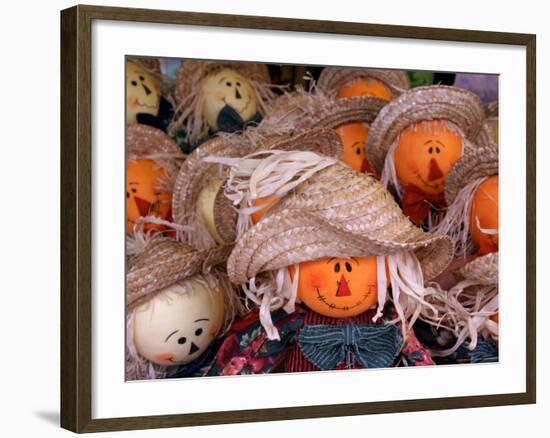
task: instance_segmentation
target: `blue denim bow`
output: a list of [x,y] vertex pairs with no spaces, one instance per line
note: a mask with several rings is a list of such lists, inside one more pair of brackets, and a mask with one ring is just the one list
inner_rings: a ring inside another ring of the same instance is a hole
[[298,336],[298,344],[305,357],[312,363],[321,370],[334,370],[337,366],[345,361],[346,367],[350,367],[354,360],[365,368],[380,368],[390,366],[400,351],[402,338],[397,328],[393,325],[345,324],[347,325],[307,325],[302,328]]

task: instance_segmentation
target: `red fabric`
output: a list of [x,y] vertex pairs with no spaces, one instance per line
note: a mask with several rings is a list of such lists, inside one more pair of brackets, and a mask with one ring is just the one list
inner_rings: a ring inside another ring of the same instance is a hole
[[[377,322],[373,324],[372,319],[376,313],[376,309],[371,309],[354,317],[346,318],[335,318],[324,316],[309,310],[305,310],[305,316],[302,326],[307,325],[315,325],[319,324],[330,325],[344,325],[352,323],[362,324],[379,325],[384,324],[384,318],[379,318]],[[292,372],[321,371],[317,367],[310,362],[303,354],[296,341],[290,347],[284,360],[283,367],[284,372]],[[354,363],[351,368],[355,369],[362,368],[362,366]],[[337,370],[345,368],[344,363],[336,367]]]
[[403,211],[410,219],[414,224],[419,225],[425,221],[432,207],[432,206],[441,207],[446,207],[444,196],[444,193],[433,195],[429,194],[414,184],[408,184],[405,188],[402,200],[402,207]]

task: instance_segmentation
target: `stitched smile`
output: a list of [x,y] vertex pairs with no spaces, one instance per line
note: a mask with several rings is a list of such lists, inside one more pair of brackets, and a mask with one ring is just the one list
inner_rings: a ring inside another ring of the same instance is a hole
[[[370,290],[364,293],[361,300],[357,301],[355,304],[347,306],[338,306],[332,303],[330,303],[326,300],[326,296],[322,294],[318,288],[316,288],[317,296],[318,300],[322,302],[326,305],[331,309],[341,310],[343,311],[347,311],[351,310],[360,306],[369,298],[371,294]],[[372,286],[369,286],[369,290],[370,288]]]

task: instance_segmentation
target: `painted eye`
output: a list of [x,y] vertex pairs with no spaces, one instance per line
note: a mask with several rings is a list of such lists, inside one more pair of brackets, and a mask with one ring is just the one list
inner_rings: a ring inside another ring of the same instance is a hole
[[237,86],[241,86],[241,84],[238,80],[236,83]]
[[202,328],[198,328],[195,332],[196,337],[197,336],[199,336],[203,333],[203,329]]
[[433,147],[429,147],[429,151],[428,149],[429,154],[432,154],[433,152]]
[[186,338],[184,337],[180,337],[178,340],[178,344],[181,344],[182,345],[186,343]]
[[127,199],[128,198],[130,197],[130,193],[128,192],[126,192]]
[[336,273],[340,272],[340,263],[336,263],[336,266],[335,264],[334,270]]
[[361,152],[360,148],[357,148],[356,150],[356,154],[359,155],[361,154]]
[[351,264],[348,262],[346,262],[345,265],[347,272],[351,272],[352,270]]
[[140,81],[144,81],[145,78],[143,76],[139,76]]
[[226,82],[226,86],[231,87],[232,85],[232,83],[230,82]]
[[131,84],[134,86],[137,86],[137,82],[134,80],[132,82],[131,80]]
[[131,188],[132,193],[136,193],[137,191],[137,189],[135,188]]
[[437,154],[438,153],[439,154],[440,153],[440,149],[441,148],[437,147],[435,149]]

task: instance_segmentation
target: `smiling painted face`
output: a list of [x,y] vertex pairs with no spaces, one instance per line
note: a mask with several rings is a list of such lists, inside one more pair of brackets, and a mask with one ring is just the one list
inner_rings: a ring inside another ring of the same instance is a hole
[[368,125],[361,122],[357,122],[353,123],[346,123],[335,128],[336,133],[338,134],[343,145],[343,161],[355,170],[359,172],[365,172],[370,170],[369,164],[366,158],[365,149],[365,142],[368,135]]
[[498,226],[499,222],[499,206],[498,201],[499,197],[498,190],[498,176],[491,176],[484,181],[477,189],[473,196],[470,219],[470,232],[473,240],[479,248],[479,253],[482,254],[497,252],[499,248]]
[[337,98],[342,98],[358,96],[370,96],[379,98],[383,100],[390,101],[392,97],[390,89],[382,82],[376,79],[367,77],[362,77],[349,82],[342,86],[337,94]]
[[[134,224],[137,219],[141,217],[152,216],[167,220],[170,218],[171,212],[172,194],[168,192],[159,191],[158,185],[161,178],[165,177],[165,173],[163,169],[158,167],[152,160],[142,159],[127,162],[126,189],[126,225],[127,233],[132,233]],[[164,229],[161,225],[150,223],[144,224],[144,231]]]
[[377,305],[377,264],[376,257],[361,257],[359,258],[327,258],[301,263],[299,267],[298,296],[310,309],[324,316],[339,318],[355,316]]
[[460,135],[450,129],[446,122],[438,120],[422,121],[409,126],[401,132],[394,155],[394,159],[397,178],[403,187],[410,184],[416,186],[428,194],[437,195],[443,193],[445,180],[454,163],[462,156],[462,141]]
[[216,131],[219,129],[218,124],[218,117],[223,108],[228,106],[235,110],[243,121],[247,121],[253,118],[257,112],[257,96],[248,79],[235,70],[225,68],[210,75],[202,82],[202,90],[204,102],[203,109],[203,116],[210,128]]
[[126,65],[126,125],[137,123],[137,114],[143,113],[155,116],[158,114],[160,101],[159,88],[155,79],[144,69],[134,62],[128,61]]
[[134,342],[137,352],[143,357],[159,365],[181,365],[189,363],[196,359],[205,351],[221,329],[224,318],[224,309],[222,291],[209,290],[201,283],[196,280],[189,280],[191,287],[191,291],[183,292],[177,289],[182,287],[175,285],[165,289],[159,293],[151,300],[135,309],[133,330]]

